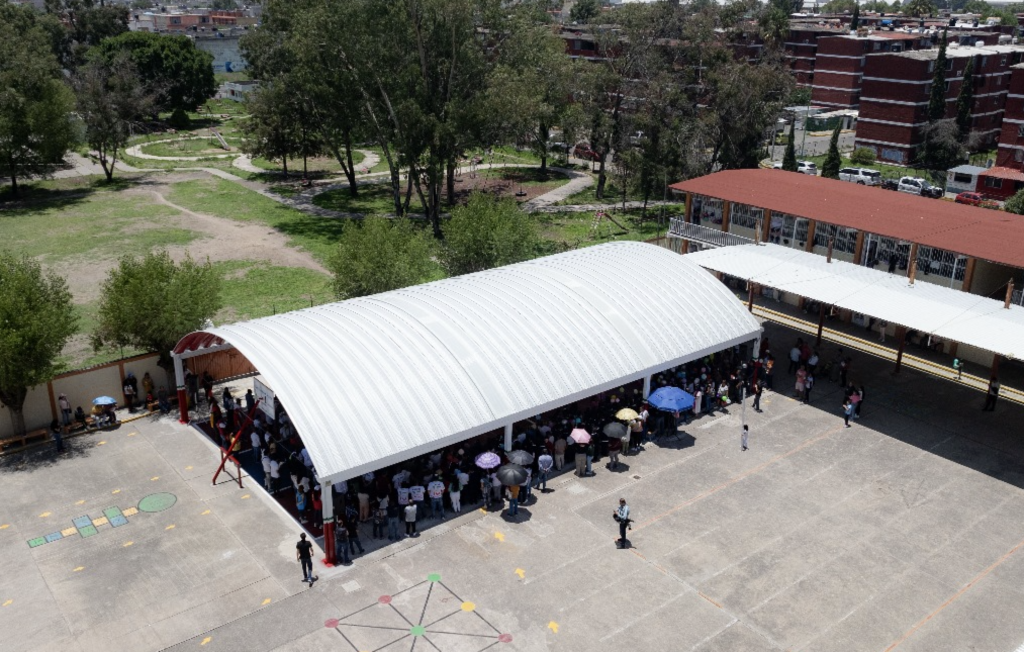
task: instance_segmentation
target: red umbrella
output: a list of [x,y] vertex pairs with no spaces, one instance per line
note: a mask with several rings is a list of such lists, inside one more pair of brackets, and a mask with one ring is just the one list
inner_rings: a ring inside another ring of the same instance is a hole
[[580,444],[585,444],[591,442],[591,435],[587,431],[582,428],[575,428],[570,432],[570,437],[575,443]]

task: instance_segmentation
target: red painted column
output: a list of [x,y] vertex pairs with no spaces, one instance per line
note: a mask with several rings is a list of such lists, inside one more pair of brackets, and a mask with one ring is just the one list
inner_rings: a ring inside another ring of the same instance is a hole
[[185,424],[189,423],[189,419],[188,398],[186,388],[180,385],[177,389],[177,393],[179,405],[179,422]]
[[332,566],[336,563],[335,534],[335,523],[333,518],[323,523],[325,563]]

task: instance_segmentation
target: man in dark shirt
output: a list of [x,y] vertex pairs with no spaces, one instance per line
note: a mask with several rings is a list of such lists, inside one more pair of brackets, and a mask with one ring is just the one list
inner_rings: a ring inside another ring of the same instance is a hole
[[296,558],[300,563],[304,577],[303,581],[308,583],[311,586],[319,577],[313,575],[312,562],[312,544],[306,538],[306,533],[301,533],[299,541],[296,546]]

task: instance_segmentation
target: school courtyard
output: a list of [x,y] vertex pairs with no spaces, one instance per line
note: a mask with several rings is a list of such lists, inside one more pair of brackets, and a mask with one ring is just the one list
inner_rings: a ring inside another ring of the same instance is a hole
[[[867,387],[862,418],[846,430],[838,411],[843,395],[837,385],[819,381],[807,406],[791,398],[792,382],[782,365],[759,413],[744,411],[751,430],[750,450],[740,451],[741,407],[693,423],[674,438],[657,441],[615,473],[597,463],[595,477],[575,478],[568,467],[520,510],[518,523],[472,507],[438,525],[428,519],[420,537],[370,549],[350,567],[327,568],[317,562],[320,581],[310,588],[303,583],[294,550],[300,528],[249,478],[242,489],[225,477],[210,485],[220,455],[207,440],[171,419],[143,419],[67,441],[72,453],[55,458],[50,447],[0,460],[0,651],[196,650],[211,651],[559,651],[634,650],[1015,651],[1024,641],[1019,605],[1024,597],[1024,408],[1001,400],[994,413],[982,412],[983,393],[906,368],[895,378],[888,362],[855,353],[852,380]],[[621,495],[629,501],[636,521],[627,551],[616,549],[612,512]],[[768,323],[766,331],[777,349],[787,348],[798,335]],[[834,345],[824,345],[822,359],[831,359]]]

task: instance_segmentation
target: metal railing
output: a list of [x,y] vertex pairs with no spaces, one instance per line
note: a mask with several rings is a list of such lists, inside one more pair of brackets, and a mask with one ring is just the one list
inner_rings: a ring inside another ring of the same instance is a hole
[[750,244],[754,243],[752,239],[724,232],[718,229],[685,222],[683,217],[670,219],[669,236],[712,247],[720,247]]

